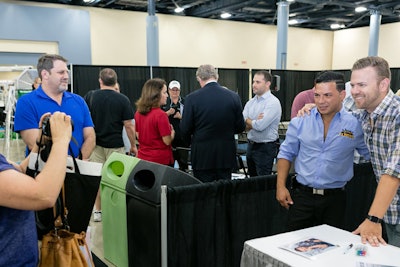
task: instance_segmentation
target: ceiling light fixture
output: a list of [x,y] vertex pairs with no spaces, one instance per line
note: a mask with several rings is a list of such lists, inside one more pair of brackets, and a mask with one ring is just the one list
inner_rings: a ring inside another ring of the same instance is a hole
[[367,11],[367,8],[365,7],[360,6],[355,8],[355,12],[357,12],[358,13]]
[[174,10],[175,13],[180,13],[184,11],[186,9],[182,7],[181,7],[173,0],[172,1],[173,3],[176,7]]
[[220,16],[221,18],[226,19],[231,17],[232,15],[232,14],[225,12],[223,12]]
[[340,29],[345,28],[345,25],[343,24],[339,24],[335,23],[337,24],[332,24],[331,23],[330,28],[334,30],[335,29]]
[[174,10],[175,13],[180,13],[184,11],[184,8],[178,6],[178,8],[177,6]]

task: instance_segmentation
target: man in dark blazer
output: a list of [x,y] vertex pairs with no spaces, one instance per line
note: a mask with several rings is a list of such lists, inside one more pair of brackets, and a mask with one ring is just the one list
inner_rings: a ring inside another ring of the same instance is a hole
[[239,95],[230,90],[223,87],[217,83],[218,77],[217,69],[210,65],[201,65],[196,72],[196,77],[202,88],[188,95],[185,100],[185,107],[181,124],[181,130],[183,137],[186,142],[191,142],[191,162],[194,176],[203,182],[209,182],[222,179],[231,179],[231,173],[232,169],[236,164],[236,148],[234,135],[243,132],[245,128],[245,124],[242,112],[242,105]]

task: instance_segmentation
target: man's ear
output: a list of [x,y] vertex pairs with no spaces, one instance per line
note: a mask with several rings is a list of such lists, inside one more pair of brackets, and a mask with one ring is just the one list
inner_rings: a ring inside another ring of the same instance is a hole
[[346,95],[346,90],[342,90],[338,92],[340,93],[339,94],[342,101],[345,99]]
[[48,73],[50,72],[44,69],[41,71],[41,76],[42,78],[41,79],[42,81],[47,79],[50,73]]
[[380,81],[379,86],[379,90],[386,93],[387,91],[390,87],[390,80],[388,78],[384,78],[384,79]]

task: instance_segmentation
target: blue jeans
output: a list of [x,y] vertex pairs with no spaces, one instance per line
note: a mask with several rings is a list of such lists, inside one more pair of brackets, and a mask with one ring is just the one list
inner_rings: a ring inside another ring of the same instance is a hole
[[256,176],[266,175],[270,175],[272,172],[273,163],[277,153],[277,146],[275,142],[271,142],[267,143],[248,143],[246,158],[248,169],[249,174],[251,177]]
[[400,247],[400,224],[394,225],[389,224],[385,224],[388,238],[388,243],[394,246]]

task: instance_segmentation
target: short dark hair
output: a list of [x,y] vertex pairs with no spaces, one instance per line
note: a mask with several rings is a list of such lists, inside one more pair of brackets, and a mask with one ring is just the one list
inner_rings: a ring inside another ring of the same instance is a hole
[[270,81],[271,83],[272,79],[272,76],[270,72],[265,70],[260,70],[262,71],[258,71],[253,75],[260,75],[264,76],[264,80],[267,82]]
[[320,83],[335,82],[336,84],[336,88],[339,92],[343,90],[345,90],[345,85],[344,76],[342,73],[333,71],[323,71],[319,73],[315,79],[314,83],[315,85]]
[[45,70],[49,72],[50,73],[52,68],[54,67],[54,61],[60,60],[66,63],[69,62],[65,58],[59,55],[55,54],[46,54],[44,55],[38,59],[37,68],[38,75],[42,80],[41,71],[44,70]]
[[113,69],[109,68],[105,68],[101,70],[99,74],[99,77],[105,86],[115,86],[117,82],[118,76],[117,78],[117,74]]

